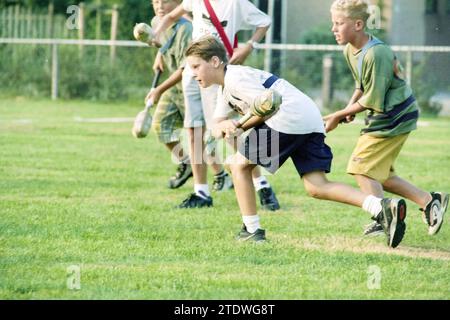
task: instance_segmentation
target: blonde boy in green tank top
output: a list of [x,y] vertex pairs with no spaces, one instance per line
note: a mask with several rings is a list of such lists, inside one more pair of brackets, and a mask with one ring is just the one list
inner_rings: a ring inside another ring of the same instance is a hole
[[[345,45],[344,55],[355,81],[355,92],[346,108],[324,117],[327,132],[334,130],[340,123],[352,121],[357,113],[367,111],[366,126],[362,131],[347,167],[347,172],[354,176],[362,191],[375,197],[383,197],[384,190],[393,193],[410,200],[418,204],[423,212],[423,217],[428,226],[428,233],[433,236],[440,230],[448,203],[449,195],[442,192],[430,192],[423,191],[397,175],[393,166],[395,161],[410,133],[417,128],[417,122],[419,114],[417,103],[410,87],[401,77],[399,63],[390,47],[364,31],[369,15],[367,2],[363,0],[336,0],[331,7],[332,21],[333,25],[332,30],[338,44]],[[365,235],[374,235],[382,232],[381,226],[375,222],[368,226],[365,231]],[[376,203],[369,198],[364,205],[369,208]]]

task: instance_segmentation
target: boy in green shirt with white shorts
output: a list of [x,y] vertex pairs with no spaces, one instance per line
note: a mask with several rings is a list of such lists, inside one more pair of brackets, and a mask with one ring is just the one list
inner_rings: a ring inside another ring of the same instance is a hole
[[[367,110],[366,127],[362,131],[347,167],[347,172],[354,176],[362,191],[377,197],[383,197],[383,190],[399,195],[416,203],[422,208],[424,221],[428,224],[428,234],[433,235],[439,231],[443,222],[443,217],[448,205],[448,194],[441,192],[426,192],[399,177],[395,171],[393,165],[411,131],[416,130],[419,112],[417,103],[408,84],[400,77],[399,64],[391,48],[372,36],[365,33],[365,28],[369,15],[367,2],[363,0],[337,0],[332,4],[331,11],[333,25],[332,30],[339,45],[345,45],[344,54],[355,81],[356,89],[347,107],[325,117],[327,133],[336,128],[340,123],[352,121],[357,113]],[[382,229],[378,223],[374,222],[365,230],[365,235],[381,233]],[[365,205],[371,206],[369,199]]]
[[[181,187],[192,175],[192,170],[189,157],[185,152],[180,142],[180,135],[183,128],[183,122],[185,113],[184,100],[181,82],[184,65],[184,53],[192,38],[192,26],[191,22],[184,18],[180,18],[163,34],[162,41],[164,45],[158,52],[158,56],[162,57],[168,72],[171,74],[168,79],[154,89],[149,92],[145,99],[146,102],[151,99],[157,106],[153,116],[152,125],[152,129],[157,135],[160,142],[164,144],[174,157],[180,162],[175,176],[171,177],[169,181],[169,188],[173,189]],[[152,3],[155,14],[151,24],[153,28],[156,26],[157,22],[179,5],[182,0],[154,0]],[[154,68],[156,73],[161,68],[156,62]]]

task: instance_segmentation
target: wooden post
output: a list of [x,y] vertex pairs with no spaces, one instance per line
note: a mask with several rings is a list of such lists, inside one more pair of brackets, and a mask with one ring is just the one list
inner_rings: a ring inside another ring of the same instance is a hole
[[21,6],[18,7],[17,18],[17,36],[18,38],[22,38],[22,10]]
[[53,38],[53,31],[54,33],[53,26],[54,9],[54,5],[53,1],[51,1],[48,6],[47,26],[46,35],[47,33],[47,38]]
[[406,72],[406,80],[408,85],[411,85],[412,81],[412,67],[413,61],[412,52],[410,51],[408,51],[407,54]]
[[18,38],[19,28],[19,21],[20,7],[19,5],[15,5],[14,20],[14,31],[13,36],[14,38]]
[[59,61],[58,60],[58,45],[53,43],[52,48],[52,67],[51,88],[51,99],[55,101],[58,97],[58,79],[59,75],[58,68]]
[[[85,23],[84,19],[85,13],[85,5],[82,1],[79,5],[79,11],[78,30],[79,40],[84,40],[85,28]],[[80,58],[83,54],[83,45],[81,44],[79,45],[80,53]]]
[[[266,49],[265,51],[264,70],[268,72],[270,72],[272,65],[272,50],[270,49]],[[274,22],[272,22],[272,25],[267,32],[266,37],[266,41],[264,42],[268,45],[272,44],[274,26],[273,28]],[[275,5],[274,0],[269,0],[268,5],[268,14],[272,19],[273,21],[274,15]]]
[[331,55],[327,54],[329,55],[324,55],[323,60],[323,66],[322,89],[322,108],[328,108],[332,99],[333,94],[332,77],[333,60]]
[[32,8],[30,7],[28,8],[27,17],[27,23],[26,34],[26,38],[32,38],[32,29],[33,31],[32,24]]
[[13,37],[13,20],[14,22],[13,13],[13,6],[9,6],[8,13],[8,30],[7,37],[9,38]]
[[[117,33],[118,21],[119,17],[118,6],[115,4],[112,9],[111,29],[111,41],[115,41],[117,38]],[[110,48],[110,56],[111,64],[114,64],[115,59],[116,55],[116,47],[113,43]]]
[[6,9],[2,9],[4,10],[0,10],[1,12],[1,18],[0,33],[0,37],[5,38],[5,35],[4,35],[6,28]]
[[63,28],[62,26],[63,32],[62,31],[63,35],[63,38],[70,38],[69,35],[69,30],[67,26],[66,26],[64,21],[62,22]]
[[[101,0],[96,0],[97,7],[96,8],[96,39],[99,40],[101,39],[101,29],[102,19],[102,5]],[[96,46],[96,62],[99,63],[100,57],[100,46]]]

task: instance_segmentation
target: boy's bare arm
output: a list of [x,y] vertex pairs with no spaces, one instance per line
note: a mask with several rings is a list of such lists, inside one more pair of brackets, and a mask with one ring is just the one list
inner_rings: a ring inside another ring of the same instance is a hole
[[168,14],[164,16],[158,24],[154,31],[155,36],[153,42],[156,46],[161,45],[160,37],[163,32],[168,29],[168,27],[180,19],[183,15],[187,13],[184,9],[182,4],[181,4]]
[[271,116],[266,117],[252,116],[250,119],[241,126],[241,129],[243,129],[243,131],[246,131],[261,124],[270,118]]
[[230,60],[230,64],[242,64],[246,59],[253,49],[253,44],[252,46],[251,42],[258,42],[262,39],[263,39],[268,30],[270,26],[269,24],[269,26],[256,28],[255,32],[245,46],[238,48],[235,49],[233,55]]
[[153,90],[150,91],[147,95],[145,99],[146,103],[149,99],[153,99],[153,102],[156,103],[158,102],[162,94],[169,89],[174,86],[182,80],[182,67],[175,72],[167,79],[157,87]]
[[356,114],[365,110],[367,110],[357,102],[363,94],[362,90],[356,89],[347,107],[343,109],[322,118],[325,122],[326,132],[332,131],[337,127],[339,123],[345,122],[347,123],[353,121]]
[[158,50],[157,54],[154,61],[153,68],[154,72],[157,72],[158,70],[162,72],[164,72],[164,60],[162,55],[160,51]]

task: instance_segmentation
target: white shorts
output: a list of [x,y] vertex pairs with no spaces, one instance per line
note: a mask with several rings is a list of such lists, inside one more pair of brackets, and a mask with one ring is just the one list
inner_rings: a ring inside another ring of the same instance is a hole
[[206,126],[208,130],[211,129],[213,125],[213,118],[214,112],[217,102],[218,91],[221,87],[218,85],[213,85],[207,88],[201,88],[198,83],[194,78],[191,71],[187,65],[183,72],[182,84],[185,103],[185,107],[184,128],[193,128]]

